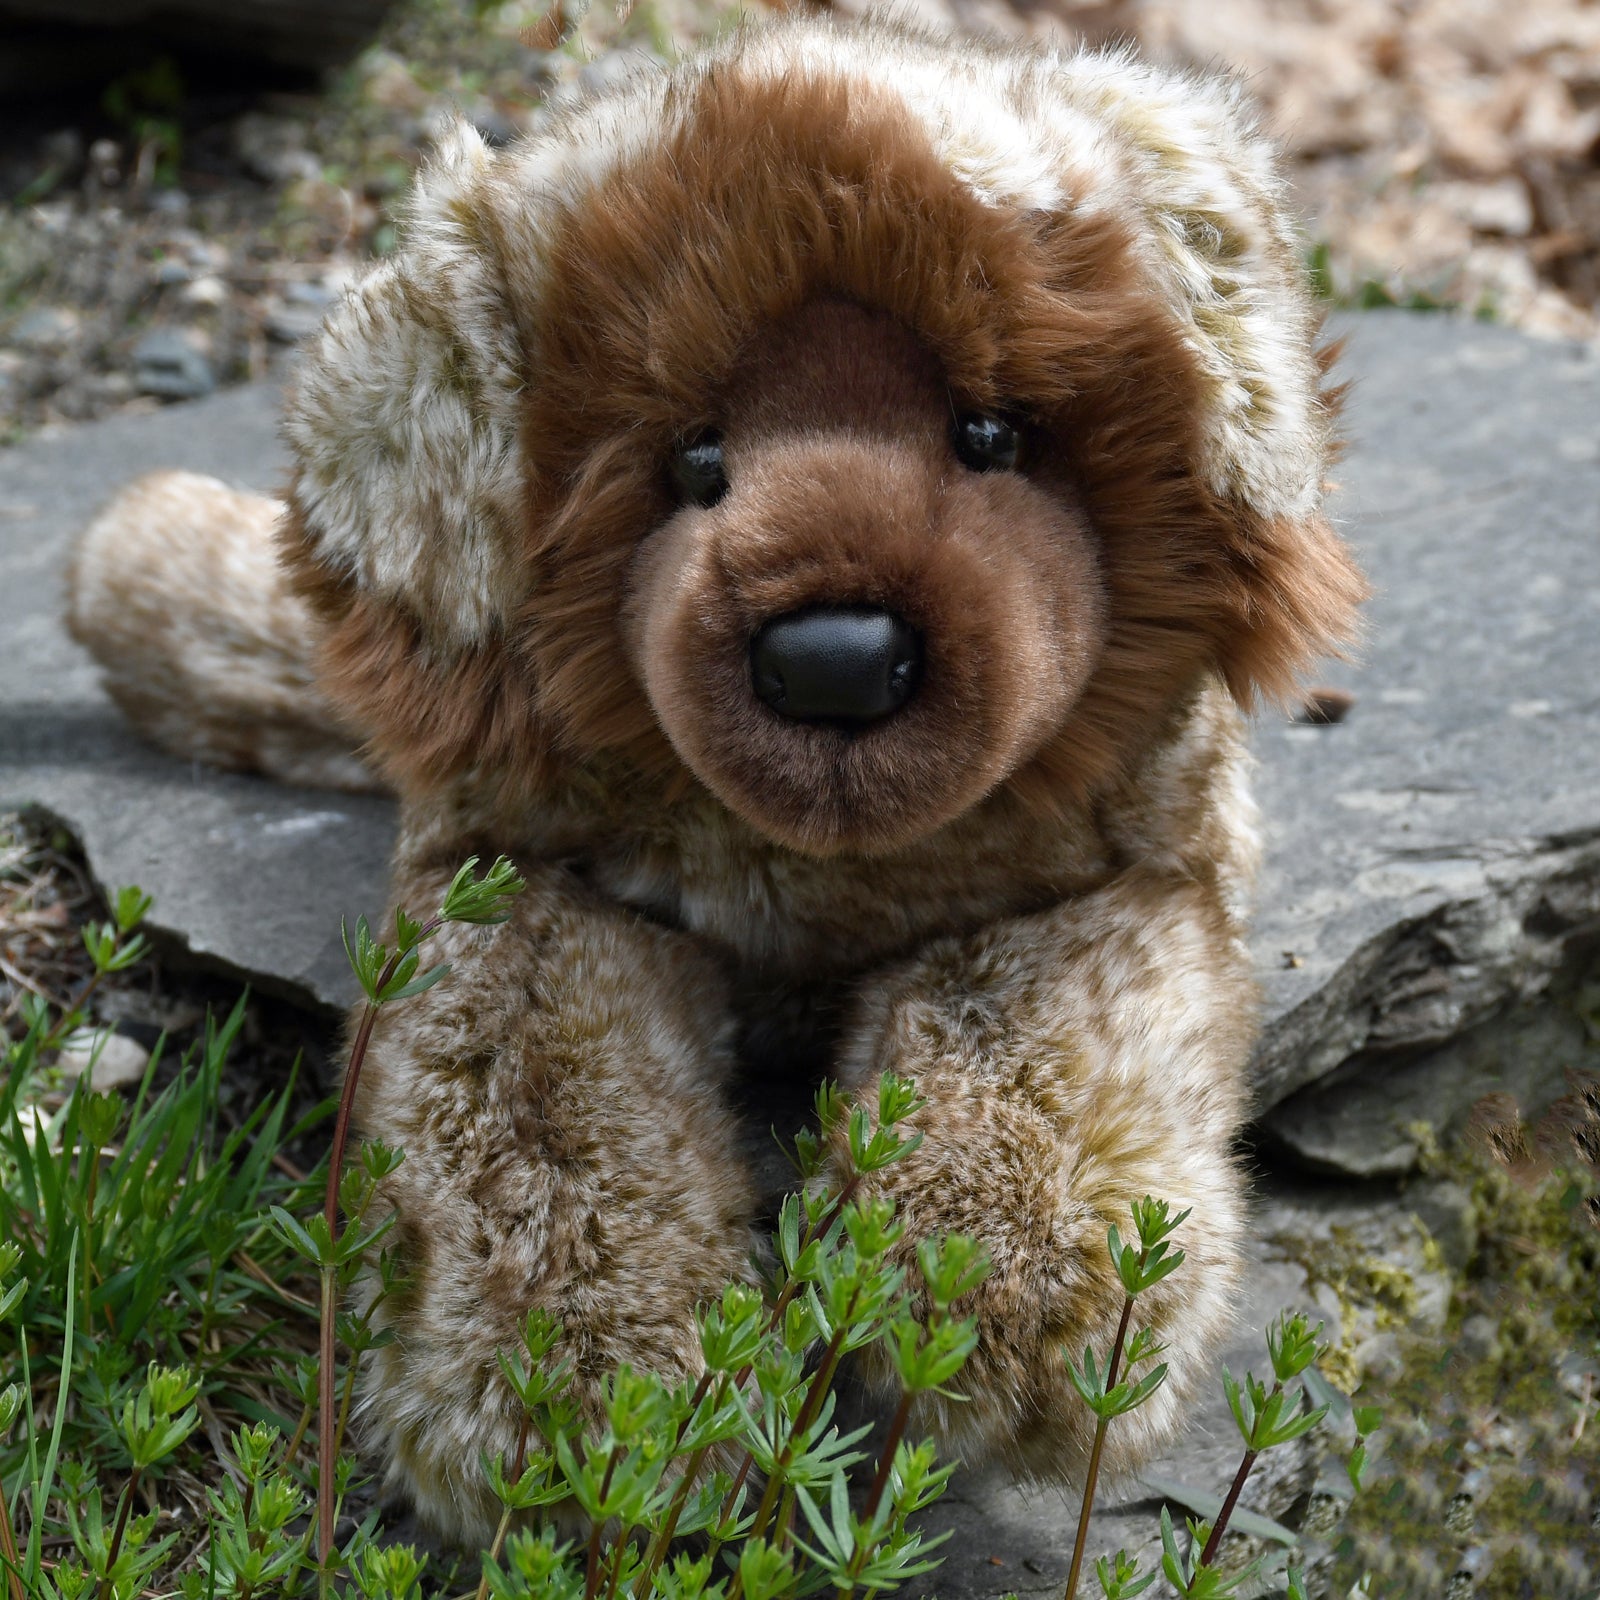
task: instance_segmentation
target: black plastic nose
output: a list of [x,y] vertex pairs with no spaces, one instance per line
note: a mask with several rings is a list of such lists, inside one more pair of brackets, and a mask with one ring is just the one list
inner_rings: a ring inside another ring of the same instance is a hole
[[916,632],[893,613],[874,609],[817,607],[780,616],[764,625],[752,641],[751,662],[754,691],[770,708],[791,719],[863,723],[879,720],[900,709],[916,690],[922,666],[922,648]]

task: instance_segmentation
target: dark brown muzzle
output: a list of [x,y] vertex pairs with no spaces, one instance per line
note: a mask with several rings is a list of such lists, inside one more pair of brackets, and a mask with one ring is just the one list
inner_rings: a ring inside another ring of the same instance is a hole
[[977,470],[955,452],[951,396],[940,368],[909,330],[864,309],[822,301],[769,330],[731,382],[716,417],[716,494],[684,493],[679,509],[653,530],[636,551],[623,615],[636,671],[661,728],[688,769],[729,808],[769,837],[809,855],[879,854],[902,847],[960,815],[1006,778],[1058,724],[1085,682],[1098,652],[1102,600],[1091,539],[1073,504],[1016,469]]

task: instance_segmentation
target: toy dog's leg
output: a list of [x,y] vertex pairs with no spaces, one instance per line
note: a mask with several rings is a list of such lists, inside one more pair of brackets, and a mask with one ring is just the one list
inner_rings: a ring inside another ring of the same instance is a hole
[[140,478],[119,493],[82,534],[69,575],[71,631],[105,669],[105,688],[140,732],[174,754],[229,768],[266,773],[287,782],[348,789],[380,787],[355,753],[361,735],[340,720],[315,683],[313,665],[316,624],[277,561],[275,530],[282,502],[233,490],[218,480],[186,472],[157,472]]
[[[731,1026],[722,975],[701,944],[594,900],[561,868],[534,868],[506,923],[488,928],[449,926],[428,947],[428,960],[450,962],[450,974],[429,992],[381,1011],[355,1104],[359,1129],[406,1153],[382,1192],[397,1214],[392,1243],[405,1281],[380,1309],[394,1340],[376,1352],[366,1377],[363,1410],[399,1485],[410,1490],[425,1518],[447,1536],[488,1541],[499,1513],[480,1466],[484,1454],[511,1462],[523,1417],[497,1366],[496,1350],[516,1348],[525,1311],[541,1305],[562,1322],[578,1395],[595,1421],[600,1378],[621,1362],[673,1378],[701,1370],[694,1307],[749,1270],[753,1202],[723,1090],[731,1064]],[[448,872],[400,873],[396,902],[421,911],[440,903]]]
[[[893,1197],[906,1227],[906,1255],[920,1238],[955,1231],[974,1235],[990,1250],[992,1273],[964,1309],[980,1318],[980,1344],[954,1386],[971,1397],[966,1405],[931,1398],[922,1420],[969,1460],[996,1455],[1029,1477],[1076,1479],[1086,1461],[1095,1419],[1069,1382],[1063,1349],[1079,1362],[1086,1342],[1106,1361],[1124,1299],[1107,1251],[1108,1226],[1134,1237],[1129,1204],[1147,1194],[1194,1211],[1173,1238],[1188,1256],[1178,1271],[1138,1299],[1134,1327],[1151,1324],[1166,1343],[1170,1378],[1148,1403],[1109,1429],[1107,1468],[1129,1469],[1167,1438],[1228,1317],[1237,1276],[1242,1184],[1229,1150],[1242,1110],[1241,1072],[1252,1036],[1254,998],[1243,950],[1215,896],[1195,878],[1134,870],[1079,902],[932,946],[873,985],[843,1053],[840,1072],[847,1087],[866,1094],[885,1070],[914,1077],[927,1106],[912,1120],[925,1136],[920,1147],[870,1182]],[[892,1388],[892,1373],[869,1364],[868,1380]]]

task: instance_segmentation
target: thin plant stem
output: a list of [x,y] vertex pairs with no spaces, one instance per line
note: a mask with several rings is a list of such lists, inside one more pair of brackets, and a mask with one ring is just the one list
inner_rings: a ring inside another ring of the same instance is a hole
[[[843,1356],[841,1329],[830,1344],[808,1391],[805,1403],[790,1437],[790,1441],[810,1427],[818,1414],[834,1379]],[[792,1518],[795,1500],[793,1486],[785,1483],[776,1532],[779,1541],[785,1541]]]
[[602,1531],[600,1522],[596,1520],[591,1527],[587,1550],[586,1561],[585,1600],[593,1600],[598,1591],[600,1551]]
[[[97,1197],[101,1154],[99,1147],[89,1146],[85,1151],[90,1163],[86,1177],[86,1188],[84,1213],[85,1253],[84,1303],[83,1314],[86,1328],[92,1325],[92,1298],[94,1286],[100,1277],[95,1260],[95,1209]],[[114,1319],[110,1330],[115,1333]],[[108,1320],[112,1319],[107,1307]]]
[[[636,1600],[643,1600],[665,1556],[691,1489],[709,1454],[709,1446],[702,1446],[690,1459],[660,1533],[654,1538],[645,1566],[632,1592]],[[859,1187],[861,1175],[853,1172],[822,1216],[804,1232],[801,1245],[802,1250],[833,1227]],[[755,1461],[748,1449],[736,1470],[722,1508],[721,1520],[725,1521],[731,1514]],[[788,1306],[799,1292],[800,1284],[792,1279],[784,1284],[769,1314],[767,1328],[769,1333],[779,1328]],[[753,1365],[747,1364],[733,1377],[733,1388],[742,1390],[753,1372]],[[713,1538],[713,1551],[720,1546]]]
[[[588,1542],[586,1566],[585,1600],[593,1600],[598,1592],[600,1579],[600,1552],[602,1533],[602,1521],[596,1520],[592,1525]],[[603,1504],[608,1493],[614,1472],[624,1452],[621,1443],[614,1446],[601,1482],[599,1500]]]
[[[1247,1448],[1202,1552],[1199,1564],[1202,1568],[1209,1564],[1219,1547],[1245,1483],[1260,1452]],[[1268,1396],[1269,1402],[1282,1393],[1283,1385],[1281,1380],[1274,1384]]]
[[[1197,1570],[1210,1564],[1229,1525],[1240,1495],[1260,1451],[1247,1448],[1202,1551]],[[1275,1382],[1267,1398],[1269,1403],[1283,1392],[1283,1382]]]
[[753,1455],[747,1451],[737,1470],[723,1504],[721,1520],[725,1521],[732,1514],[732,1510],[754,1464]]
[[[914,1394],[908,1391],[903,1393],[892,1419],[861,1520],[863,1527],[870,1529],[878,1512],[892,1472],[893,1461],[906,1431],[914,1398]],[[835,1592],[836,1600],[842,1600],[853,1592],[861,1567],[875,1545],[858,1544],[853,1552],[848,1573],[849,1583],[838,1586]]]
[[0,1483],[0,1557],[5,1560],[11,1600],[26,1600],[20,1574],[20,1561],[14,1539],[9,1510],[4,1493],[3,1483]]
[[85,1019],[82,1015],[89,1000],[100,986],[107,974],[103,971],[97,970],[83,982],[76,996],[70,1000],[52,1034],[52,1039],[57,1032],[64,1033],[69,1020],[75,1017],[81,1022]]
[[909,1391],[903,1394],[892,1419],[865,1507],[864,1519],[869,1525],[876,1514],[887,1487],[896,1453],[908,1426],[914,1395]]
[[[801,1241],[801,1253],[817,1238],[826,1234],[835,1224],[860,1183],[860,1174],[852,1174],[826,1212],[814,1226],[809,1226]],[[722,1521],[732,1514],[732,1509],[754,1463],[753,1455],[747,1450],[737,1470],[723,1505]],[[768,1318],[767,1331],[771,1333],[779,1328],[787,1308],[799,1291],[799,1282],[792,1279],[784,1284]],[[748,1363],[735,1377],[735,1387],[742,1388],[754,1370]],[[692,1470],[698,1470],[698,1461]]]
[[357,1373],[356,1363],[352,1361],[348,1367],[341,1396],[335,1432],[335,1457],[342,1450],[347,1428]]
[[284,1452],[284,1462],[291,1465],[307,1432],[313,1413],[313,1407],[303,1406],[300,1418]]
[[335,1368],[335,1336],[337,1293],[337,1268],[326,1264],[320,1271],[320,1299],[318,1377],[318,1480],[317,1484],[319,1564],[321,1568],[320,1583],[325,1594],[332,1579],[328,1565],[334,1548],[335,1510],[334,1390]]
[[[788,1497],[793,1491],[784,1481],[784,1475],[793,1458],[795,1443],[815,1422],[843,1355],[843,1348],[859,1290],[852,1295],[808,1387],[802,1406],[768,1477],[748,1538],[755,1539],[763,1536],[779,1503],[780,1494]],[[727,1600],[738,1600],[742,1592],[742,1574],[736,1570]]]
[[1228,1491],[1211,1532],[1203,1549],[1199,1565],[1208,1566],[1215,1555],[1237,1504],[1240,1494],[1257,1458],[1258,1452],[1246,1451]]
[[120,1502],[115,1526],[106,1559],[106,1575],[103,1579],[98,1592],[98,1600],[109,1600],[112,1593],[112,1571],[118,1559],[130,1517],[132,1503],[140,1481],[140,1469],[135,1467],[131,1473]]
[[[507,1533],[513,1513],[511,1507],[504,1506],[488,1554],[488,1560],[497,1561]],[[485,1600],[489,1592],[489,1573],[486,1565],[474,1595],[474,1600]]]
[[[318,1451],[318,1545],[324,1588],[329,1581],[328,1564],[333,1550],[335,1515],[336,1424],[335,1419],[335,1329],[338,1297],[337,1266],[323,1266],[319,1328]],[[324,1207],[331,1248],[340,1240],[339,1193],[356,1089],[378,1013],[379,1002],[369,1001],[363,1012],[344,1077],[331,1143]],[[437,916],[425,923],[409,946],[397,948],[383,968],[375,987],[379,992],[390,981],[408,950],[417,948],[443,924]]]
[[[526,1465],[526,1454],[529,1432],[529,1419],[525,1413],[520,1426],[513,1467],[512,1482],[520,1480]],[[497,1562],[501,1553],[513,1513],[511,1506],[507,1504],[503,1509],[488,1555],[488,1562]],[[473,1600],[487,1600],[489,1585],[489,1572],[486,1564]]]
[[[1105,1438],[1109,1422],[1109,1418],[1098,1418],[1086,1474],[1072,1560],[1064,1593],[1066,1600],[1074,1600],[1080,1578]],[[1108,1391],[1116,1384],[1133,1305],[1133,1295],[1125,1298],[1107,1368],[1104,1387]]]
[[[633,1590],[635,1600],[644,1600],[664,1559],[697,1475],[709,1450],[709,1446],[702,1446],[692,1454],[675,1490],[674,1495],[660,1529],[652,1540],[645,1561]],[[693,1393],[688,1411],[677,1432],[674,1455],[692,1419],[708,1393],[715,1374],[709,1371],[702,1374]]]
[[[784,1487],[783,1474],[792,1461],[796,1440],[803,1436],[820,1411],[827,1388],[842,1356],[848,1320],[841,1320],[810,1383],[800,1411],[774,1464],[774,1470],[767,1480],[749,1536],[757,1539],[765,1533]],[[736,1574],[730,1600],[739,1592],[739,1580]]]

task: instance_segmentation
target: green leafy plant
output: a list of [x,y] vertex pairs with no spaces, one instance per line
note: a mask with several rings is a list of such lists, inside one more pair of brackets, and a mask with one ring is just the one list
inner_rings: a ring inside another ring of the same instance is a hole
[[[363,918],[345,938],[364,995],[323,1169],[302,1175],[280,1153],[330,1108],[290,1126],[286,1089],[227,1131],[216,1116],[223,1071],[244,1019],[243,1001],[167,1079],[159,1050],[131,1102],[92,1089],[93,1068],[63,1093],[51,1059],[85,1024],[94,990],[141,959],[148,898],[127,889],[83,935],[91,972],[66,1008],[29,1003],[24,1034],[8,1045],[0,1108],[0,1556],[7,1600],[135,1600],[160,1579],[192,1600],[321,1595],[337,1600],[416,1600],[450,1593],[451,1576],[407,1545],[387,1545],[376,1509],[341,1518],[369,1497],[346,1439],[360,1357],[386,1337],[374,1315],[397,1282],[378,1196],[403,1153],[366,1142],[347,1160],[351,1107],[378,1013],[448,979],[446,965],[424,966],[427,943],[447,924],[503,921],[522,881],[503,859],[480,876],[469,860],[428,918],[397,911],[391,939],[379,941]],[[621,1368],[601,1380],[598,1413],[580,1404],[560,1324],[534,1308],[498,1365],[524,1412],[516,1450],[481,1467],[502,1511],[489,1548],[477,1554],[472,1599],[782,1600],[885,1592],[937,1566],[942,1539],[918,1525],[955,1470],[912,1430],[919,1395],[955,1402],[978,1329],[962,1308],[989,1270],[982,1248],[965,1236],[909,1241],[889,1201],[868,1197],[863,1180],[918,1147],[916,1084],[888,1073],[867,1105],[822,1086],[814,1123],[793,1141],[796,1187],[779,1211],[766,1281],[737,1281],[697,1313],[703,1371],[691,1383]],[[1096,1422],[1067,1595],[1079,1585],[1104,1438],[1166,1381],[1160,1341],[1135,1319],[1136,1301],[1185,1263],[1177,1241],[1188,1215],[1146,1196],[1106,1241],[1125,1299],[1110,1349],[1067,1356],[1072,1384]],[[1188,1554],[1164,1512],[1162,1571],[1184,1596],[1225,1596],[1243,1581],[1215,1560],[1256,1458],[1316,1428],[1327,1408],[1312,1385],[1320,1330],[1289,1316],[1268,1333],[1271,1381],[1223,1376],[1245,1457],[1214,1517],[1191,1522]],[[871,1345],[884,1351],[901,1385],[879,1446],[838,1418],[836,1380],[846,1357]],[[1106,1600],[1132,1600],[1157,1578],[1121,1550],[1092,1564]],[[204,1484],[198,1519],[176,1524],[149,1511],[180,1482]],[[1358,1408],[1349,1479],[1359,1486],[1375,1415]],[[351,1310],[341,1303],[362,1273],[368,1285]]]
[[[1284,1312],[1268,1329],[1266,1338],[1273,1379],[1270,1388],[1247,1373],[1242,1386],[1224,1367],[1222,1384],[1245,1448],[1239,1468],[1210,1520],[1188,1520],[1190,1554],[1181,1553],[1168,1508],[1161,1511],[1162,1572],[1183,1600],[1216,1600],[1233,1592],[1261,1566],[1257,1561],[1238,1573],[1226,1574],[1216,1564],[1223,1537],[1239,1513],[1238,1500],[1260,1454],[1305,1436],[1326,1418],[1332,1402],[1314,1403],[1309,1391],[1313,1364],[1327,1349],[1318,1342],[1322,1330],[1299,1313]],[[1116,1224],[1108,1230],[1107,1248],[1126,1294],[1120,1320],[1103,1368],[1086,1345],[1080,1367],[1064,1352],[1073,1386],[1097,1418],[1064,1600],[1074,1600],[1080,1580],[1104,1440],[1111,1421],[1141,1406],[1160,1386],[1168,1373],[1165,1364],[1152,1367],[1140,1378],[1131,1377],[1134,1367],[1162,1352],[1149,1328],[1127,1338],[1136,1298],[1182,1266],[1185,1256],[1168,1242],[1191,1212],[1171,1215],[1168,1203],[1147,1196],[1131,1206],[1138,1246],[1124,1243]],[[1141,1572],[1138,1561],[1123,1550],[1096,1560],[1095,1575],[1104,1600],[1130,1600],[1157,1580],[1155,1570]],[[1359,1490],[1368,1456],[1367,1440],[1382,1418],[1376,1407],[1354,1409],[1357,1441],[1346,1468],[1353,1489]],[[1303,1575],[1291,1564],[1286,1575],[1290,1595],[1303,1592]],[[1306,1378],[1297,1403],[1291,1401],[1287,1386]],[[1260,1518],[1253,1520],[1277,1533],[1293,1536]]]
[[[305,1130],[289,1123],[290,1085],[228,1129],[218,1115],[220,1081],[244,1018],[243,1002],[171,1071],[158,1049],[130,1102],[93,1088],[97,1049],[78,1080],[62,1092],[52,1063],[63,1042],[84,1030],[92,992],[143,957],[148,896],[125,889],[111,898],[111,917],[83,929],[92,973],[62,1010],[29,995],[19,1009],[25,1031],[5,1044],[0,1097],[0,1418],[0,1562],[10,1600],[68,1600],[85,1593],[110,1600],[141,1593],[152,1574],[183,1554],[177,1532],[161,1533],[138,1502],[169,1474],[201,1471],[210,1446],[199,1426],[201,1399],[213,1417],[258,1415],[296,1344],[279,1313],[295,1304],[292,1258],[274,1242],[264,1210],[277,1197],[294,1202],[299,1185],[274,1164],[283,1145]],[[73,1554],[57,1562],[46,1558],[47,1543],[66,1537]]]
[[181,74],[171,58],[163,56],[114,80],[102,94],[102,107],[108,116],[127,133],[136,151],[137,168],[141,176],[167,188],[177,183],[182,151],[182,116],[187,97]]
[[[964,1236],[922,1242],[915,1255],[926,1315],[914,1316],[906,1269],[894,1263],[903,1232],[888,1201],[856,1197],[860,1178],[903,1157],[918,1139],[899,1125],[920,1106],[911,1083],[890,1075],[881,1082],[876,1110],[847,1106],[828,1085],[818,1095],[818,1119],[824,1134],[843,1127],[854,1164],[842,1180],[827,1180],[818,1135],[804,1135],[796,1147],[804,1188],[784,1202],[776,1234],[778,1264],[766,1292],[735,1284],[698,1317],[704,1372],[692,1386],[621,1368],[603,1386],[604,1426],[580,1435],[558,1326],[542,1311],[528,1314],[521,1350],[501,1353],[501,1368],[526,1409],[527,1426],[517,1460],[488,1466],[505,1514],[484,1566],[480,1594],[515,1600],[548,1594],[717,1597],[722,1600],[761,1600],[831,1589],[844,1594],[884,1590],[932,1569],[934,1546],[909,1520],[941,1495],[953,1468],[937,1464],[931,1443],[905,1437],[917,1394],[948,1390],[976,1342],[976,1324],[953,1309],[988,1271],[982,1253]],[[845,1354],[877,1341],[888,1347],[904,1390],[875,1462],[860,1448],[870,1428],[840,1429],[833,1382]],[[584,1545],[559,1543],[553,1530],[507,1532],[517,1515],[563,1501],[577,1505],[592,1530]],[[691,1534],[704,1545],[693,1558],[674,1545]]]
[[[345,951],[367,1000],[351,1048],[333,1130],[323,1209],[308,1231],[284,1213],[277,1218],[287,1238],[317,1267],[320,1275],[318,1553],[325,1567],[332,1557],[337,1492],[335,1467],[348,1413],[355,1368],[353,1362],[337,1424],[334,1411],[337,1308],[340,1288],[349,1283],[390,1225],[390,1218],[365,1232],[359,1227],[382,1179],[403,1158],[400,1153],[369,1144],[348,1193],[342,1193],[343,1166],[356,1089],[380,1008],[425,992],[446,977],[447,964],[419,973],[422,947],[448,923],[491,925],[509,918],[509,902],[525,886],[507,858],[500,857],[480,879],[472,874],[478,858],[472,857],[457,871],[437,911],[424,921],[397,909],[394,950],[374,940],[365,917],[358,920],[354,942],[343,928]],[[374,1300],[354,1326],[356,1356],[370,1339]],[[358,1225],[346,1236],[341,1224],[341,1200]]]
[[[1096,1427],[1082,1495],[1081,1510],[1066,1588],[1066,1600],[1073,1600],[1078,1588],[1106,1433],[1111,1421],[1143,1404],[1164,1382],[1168,1370],[1165,1364],[1155,1365],[1138,1379],[1122,1378],[1122,1373],[1160,1354],[1161,1347],[1149,1329],[1140,1329],[1130,1342],[1128,1332],[1136,1298],[1181,1266],[1185,1253],[1169,1248],[1169,1238],[1190,1214],[1188,1210],[1171,1217],[1167,1203],[1147,1196],[1132,1207],[1138,1246],[1125,1245],[1115,1224],[1108,1231],[1108,1249],[1126,1294],[1117,1329],[1103,1369],[1097,1367],[1092,1348],[1085,1346],[1081,1368],[1067,1356],[1069,1375],[1075,1388],[1096,1416]],[[1116,1580],[1120,1594],[1131,1596],[1143,1588],[1127,1586],[1135,1582],[1131,1568]],[[1125,1557],[1119,1551],[1116,1570],[1120,1574]],[[1101,1574],[1102,1588],[1110,1580]]]

